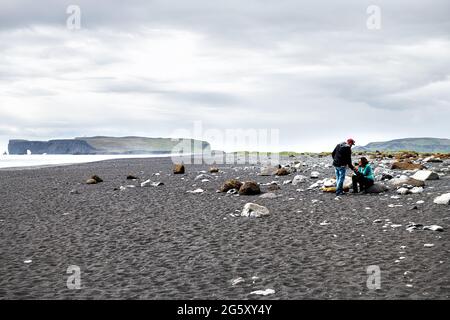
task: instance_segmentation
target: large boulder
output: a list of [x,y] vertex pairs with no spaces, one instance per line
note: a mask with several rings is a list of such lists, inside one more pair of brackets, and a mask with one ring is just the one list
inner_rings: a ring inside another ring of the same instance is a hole
[[419,170],[421,171],[417,171],[411,178],[422,181],[431,180],[437,180],[439,179],[439,175],[436,173],[432,171],[426,170]]
[[260,175],[263,176],[271,176],[276,174],[278,169],[281,167],[279,166],[273,166],[269,165],[261,168]]
[[99,176],[95,175],[94,174],[91,178],[86,181],[86,184],[95,184],[103,182],[103,181]]
[[174,166],[173,173],[176,174],[184,174],[185,172],[185,166],[182,164],[175,164]]
[[379,183],[374,183],[373,185],[365,190],[366,193],[380,193],[388,191],[389,189],[386,185]]
[[450,193],[445,193],[447,194],[444,194],[435,198],[433,202],[436,204],[450,205]]
[[403,175],[398,178],[391,179],[389,182],[389,184],[395,187],[397,187],[407,184],[405,185],[410,185],[416,187],[421,187],[425,186],[425,185],[424,181],[417,180],[411,177],[410,177]]
[[285,168],[280,168],[276,171],[276,175],[279,176],[284,176],[289,174],[289,171]]
[[256,182],[250,181],[246,181],[239,189],[239,194],[242,195],[256,195],[261,193],[260,187],[259,186]]
[[292,183],[292,185],[296,186],[296,185],[304,182],[307,181],[307,177],[302,175],[297,175],[293,178]]
[[241,216],[248,217],[253,217],[257,218],[263,216],[269,215],[270,214],[269,209],[263,206],[253,203],[246,203],[241,213]]
[[399,162],[394,162],[391,167],[391,169],[406,170],[414,170],[418,169],[421,170],[426,168],[423,165],[419,164],[415,164],[409,161],[401,161]]
[[227,192],[232,189],[234,189],[238,190],[241,188],[242,184],[243,183],[235,179],[229,179],[231,180],[227,180],[220,189],[221,192]]

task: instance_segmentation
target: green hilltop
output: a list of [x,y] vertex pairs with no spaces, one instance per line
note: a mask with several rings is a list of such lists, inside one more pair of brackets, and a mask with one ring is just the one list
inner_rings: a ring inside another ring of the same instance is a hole
[[422,138],[411,138],[397,139],[388,141],[380,142],[372,142],[364,146],[358,146],[354,148],[354,151],[365,151],[369,152],[380,151],[406,151],[404,150],[426,153],[424,152],[437,153],[450,153],[450,139],[434,138],[424,137]]

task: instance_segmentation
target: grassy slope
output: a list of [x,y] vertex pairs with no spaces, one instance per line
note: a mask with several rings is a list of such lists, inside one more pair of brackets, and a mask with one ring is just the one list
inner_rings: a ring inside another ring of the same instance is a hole
[[383,142],[376,142],[370,143],[364,147],[360,148],[355,148],[355,151],[377,151],[375,150],[384,151],[397,151],[408,150],[420,152],[442,152],[446,153],[450,152],[450,139],[426,138],[409,138],[405,139],[399,139]]
[[185,139],[173,140],[169,138],[156,138],[134,137],[84,137],[75,139],[84,140],[90,144],[90,145],[98,150],[102,150],[113,153],[134,152],[160,152],[162,151],[169,152],[173,150],[181,143],[185,146],[190,146],[192,141],[196,142],[195,148],[197,151],[201,151],[202,142],[198,140]]

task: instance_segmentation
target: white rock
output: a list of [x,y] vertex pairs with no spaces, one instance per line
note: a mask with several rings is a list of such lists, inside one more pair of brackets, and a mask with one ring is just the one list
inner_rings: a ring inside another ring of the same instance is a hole
[[143,187],[147,187],[151,186],[152,181],[149,179],[145,181],[140,184],[142,188]]
[[285,180],[283,183],[283,185],[286,185],[292,183],[292,180]]
[[269,209],[263,206],[253,203],[246,203],[241,213],[241,216],[248,217],[255,217],[255,218],[268,215],[270,214]]
[[434,244],[424,244],[424,247],[434,247]]
[[416,172],[412,177],[414,179],[422,181],[431,180],[435,180],[439,179],[439,175],[436,173],[429,170],[420,170]]
[[187,191],[187,193],[191,193],[196,194],[203,193],[204,191],[203,189],[199,188],[197,189],[190,191],[192,190]]
[[447,194],[444,194],[435,198],[433,202],[436,204],[442,204],[446,205],[450,204],[450,193],[445,193]]
[[411,192],[410,191],[410,190],[404,187],[400,188],[397,190],[397,192],[398,194],[405,195]]
[[232,280],[231,281],[231,285],[234,286],[240,283],[245,281],[244,278],[240,277],[237,278]]
[[417,204],[422,204],[426,202],[422,200],[421,200],[420,200],[415,203]]
[[26,264],[30,264],[32,261],[30,258],[29,260],[25,260],[24,263]]
[[410,190],[410,191],[412,194],[416,194],[423,193],[424,190],[423,187],[415,187]]
[[264,296],[272,294],[276,293],[275,292],[275,290],[271,289],[267,289],[265,290],[259,290],[251,292],[250,294],[262,295]]
[[307,179],[308,178],[302,175],[297,175],[293,178],[292,183],[292,185],[296,186],[297,184],[305,182]]
[[327,187],[332,187],[336,186],[336,181],[335,179],[331,179],[327,178],[329,179],[324,179],[323,184],[324,187],[329,188]]
[[440,232],[444,231],[443,227],[436,225],[431,225],[429,226],[425,226],[424,225],[423,230],[440,231]]
[[261,197],[259,198],[272,199],[279,197],[274,193],[265,193],[259,196]]
[[312,171],[310,175],[311,178],[319,178],[320,174],[320,173],[316,171]]
[[196,177],[195,177],[194,181],[206,179],[212,179],[213,177],[209,175],[205,174],[201,174],[199,175]]

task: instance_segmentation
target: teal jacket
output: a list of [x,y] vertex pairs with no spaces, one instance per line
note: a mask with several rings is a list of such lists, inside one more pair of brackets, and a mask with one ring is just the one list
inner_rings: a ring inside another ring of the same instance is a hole
[[364,168],[360,167],[358,169],[359,172],[362,173],[365,178],[370,179],[374,181],[375,180],[372,168],[371,168],[370,164],[367,164]]

